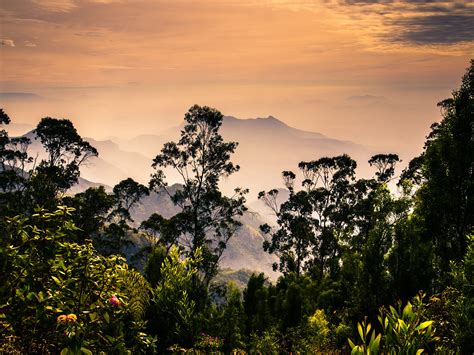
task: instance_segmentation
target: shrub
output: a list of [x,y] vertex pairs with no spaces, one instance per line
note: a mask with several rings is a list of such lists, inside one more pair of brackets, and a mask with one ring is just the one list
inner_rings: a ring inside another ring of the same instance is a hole
[[358,324],[358,333],[362,344],[357,345],[349,339],[349,343],[352,349],[352,354],[377,354],[380,352],[392,354],[418,354],[424,351],[433,352],[440,339],[435,334],[435,330],[433,326],[434,320],[425,320],[420,310],[423,305],[423,301],[424,295],[419,295],[414,298],[414,305],[409,302],[402,308],[401,303],[398,304],[398,309],[390,306],[388,310],[382,307],[379,311],[378,319],[382,328],[382,333],[378,334],[366,320]]
[[275,329],[271,329],[263,331],[261,335],[258,335],[254,333],[251,335],[250,346],[250,353],[265,354],[278,354],[280,349],[279,342],[279,335]]
[[83,244],[72,243],[77,229],[71,221],[71,208],[60,207],[54,212],[39,210],[29,218],[18,216],[6,220],[8,241],[0,251],[3,269],[7,274],[6,278],[2,279],[0,305],[2,312],[0,319],[0,325],[4,330],[0,339],[0,344],[16,337],[15,345],[20,352],[88,353],[101,351],[112,352],[124,352],[128,350],[148,349],[153,350],[156,339],[147,336],[142,330],[145,324],[142,318],[149,296],[148,284],[139,273],[129,269],[124,259],[118,256],[104,257],[98,254],[90,241]]

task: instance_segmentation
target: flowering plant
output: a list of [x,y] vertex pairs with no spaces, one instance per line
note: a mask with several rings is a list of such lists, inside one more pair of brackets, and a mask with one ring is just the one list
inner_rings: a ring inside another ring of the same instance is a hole
[[[4,257],[10,271],[5,279],[6,289],[15,290],[0,305],[1,312],[0,326],[8,336],[18,337],[17,351],[21,352],[36,353],[85,353],[89,352],[126,353],[135,349],[147,349],[153,352],[155,340],[143,332],[145,323],[142,318],[149,291],[147,283],[139,273],[129,269],[124,259],[118,256],[104,257],[97,252],[90,241],[80,244],[71,242],[77,229],[69,219],[70,208],[61,207],[53,213],[40,210],[30,218],[18,216],[7,220],[7,231],[8,244],[4,254],[0,248],[0,258]],[[1,307],[4,303],[9,307]]]
[[212,336],[202,332],[194,346],[198,349],[200,349],[208,351],[219,351],[223,345],[223,340],[216,336]]
[[113,296],[109,298],[109,303],[113,306],[117,307],[121,305],[121,302],[120,301],[115,294]]

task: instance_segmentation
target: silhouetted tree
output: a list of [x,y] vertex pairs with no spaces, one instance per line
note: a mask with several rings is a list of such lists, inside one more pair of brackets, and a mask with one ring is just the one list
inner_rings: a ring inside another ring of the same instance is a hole
[[[32,158],[28,154],[28,147],[30,143],[29,139],[25,137],[20,137],[10,138],[6,130],[2,129],[0,131],[0,215],[16,214],[24,212],[24,204],[23,192],[26,188],[29,175],[26,170],[28,164],[32,162]],[[10,118],[3,109],[0,109],[0,126],[8,125],[11,121]]]
[[51,207],[52,202],[57,197],[58,193],[64,193],[77,182],[80,174],[80,166],[90,158],[98,155],[97,150],[93,147],[78,134],[72,122],[66,119],[57,119],[49,117],[45,117],[40,122],[34,132],[43,145],[47,153],[47,158],[39,163],[34,172],[31,179],[31,193],[33,198],[37,204]]
[[111,253],[119,254],[123,252],[124,246],[131,244],[127,237],[127,233],[131,228],[129,223],[134,221],[131,216],[131,211],[139,202],[142,197],[149,194],[148,188],[130,178],[118,182],[119,183],[113,187],[113,208],[108,217],[110,222],[106,227],[105,234],[101,236],[100,244],[106,248],[102,248],[104,253],[113,252]]
[[310,271],[321,279],[324,272],[336,272],[339,267],[338,258],[340,254],[339,239],[345,235],[349,222],[347,216],[351,201],[351,181],[354,181],[356,162],[346,155],[332,158],[323,158],[309,162],[302,162],[298,165],[303,174],[302,189],[296,192],[294,187],[296,176],[293,172],[283,171],[284,184],[290,193],[288,200],[278,207],[276,200],[279,192],[275,189],[268,192],[259,192],[259,198],[275,212],[277,217],[278,229],[274,231],[267,225],[262,225],[261,230],[265,233],[271,235],[271,241],[264,242],[264,250],[279,255],[280,261],[279,270],[285,273],[295,272],[299,276],[303,270]]
[[99,234],[104,232],[104,226],[110,211],[114,205],[114,196],[107,193],[104,187],[102,186],[96,188],[92,187],[83,192],[79,193],[72,197],[68,196],[63,198],[63,203],[71,207],[75,208],[75,212],[72,217],[77,227],[79,227],[78,235],[83,239],[90,238],[97,238]]
[[[206,286],[217,271],[218,261],[229,240],[240,225],[239,221],[234,218],[241,215],[246,209],[244,205],[246,191],[236,187],[234,196],[226,197],[219,190],[219,182],[222,177],[226,177],[238,171],[239,167],[230,161],[230,157],[238,144],[234,142],[224,142],[219,132],[223,117],[219,111],[208,107],[195,105],[185,114],[185,124],[178,142],[170,142],[165,144],[161,152],[154,160],[153,167],[157,170],[150,182],[150,187],[158,192],[166,191],[174,204],[182,210],[177,215],[181,225],[176,231],[175,241],[186,248],[191,256],[198,247],[203,249],[203,261],[199,267],[203,274],[202,280]],[[167,188],[163,168],[174,168],[182,179],[182,188],[172,194]]]
[[443,118],[442,122],[433,124],[424,147],[424,153],[411,164],[411,176],[421,176],[421,185],[415,196],[416,202],[415,214],[421,224],[421,240],[432,245],[433,257],[426,259],[433,262],[425,267],[433,269],[432,277],[436,279],[435,289],[439,290],[448,282],[451,260],[459,261],[464,255],[466,251],[466,236],[472,229],[474,225],[474,93],[474,60],[464,76],[460,89],[453,92],[452,98],[439,102]]
[[394,174],[395,170],[395,166],[397,162],[400,162],[399,156],[396,154],[378,154],[371,157],[369,161],[369,166],[375,166],[377,170],[376,175],[378,181],[382,182],[386,182],[392,178]]

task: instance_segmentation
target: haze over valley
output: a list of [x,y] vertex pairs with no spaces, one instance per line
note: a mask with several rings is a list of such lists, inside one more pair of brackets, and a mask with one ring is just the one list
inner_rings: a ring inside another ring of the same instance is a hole
[[[251,189],[250,200],[254,199],[259,191],[274,187],[282,187],[281,172],[287,170],[297,170],[298,162],[315,160],[321,157],[348,154],[358,162],[358,173],[360,177],[369,177],[374,171],[366,164],[371,155],[385,151],[353,142],[341,140],[318,133],[301,130],[289,126],[273,116],[253,119],[241,119],[225,115],[221,130],[223,139],[238,142],[238,146],[232,160],[240,166],[240,171],[222,182],[222,187],[226,193],[230,193],[238,186]],[[99,156],[90,160],[85,166],[81,167],[81,177],[92,182],[112,186],[129,176],[146,185],[153,170],[151,166],[154,158],[163,148],[164,143],[178,140],[182,126],[178,126],[156,134],[142,135],[125,139],[111,136],[106,140],[98,140],[91,137],[84,137],[88,142],[98,149]],[[8,129],[11,135],[19,135],[32,130],[34,126],[13,123]],[[178,175],[171,169],[167,172],[172,183],[180,182]],[[33,138],[32,152],[41,151],[41,144]],[[30,132],[25,135],[34,138]]]

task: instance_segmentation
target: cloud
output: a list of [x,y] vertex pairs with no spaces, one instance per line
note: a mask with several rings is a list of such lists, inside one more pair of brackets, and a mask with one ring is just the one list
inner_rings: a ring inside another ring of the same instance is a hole
[[78,6],[74,0],[32,0],[33,2],[34,3],[38,5],[45,10],[51,11],[54,12],[68,12],[73,10],[78,7]]
[[34,43],[27,40],[24,41],[24,46],[27,47],[36,47],[38,46]]
[[89,0],[89,2],[94,3],[109,4],[113,3],[122,2],[122,0]]
[[11,8],[16,10],[20,10],[23,14],[29,13],[33,13],[35,18],[45,13],[60,14],[65,14],[79,10],[88,4],[109,4],[122,2],[122,0],[5,0],[5,4],[2,4],[2,7]]
[[406,42],[418,44],[452,44],[464,42],[469,42],[474,40],[474,15],[463,15],[441,14],[443,15],[422,16],[418,16],[410,18],[399,18],[391,21],[394,26],[402,29],[401,33],[392,35],[390,39],[393,41]]
[[376,20],[373,30],[377,39],[390,43],[402,43],[415,46],[424,45],[453,45],[474,41],[474,4],[471,0],[459,1],[431,0],[343,0],[338,2],[338,6],[333,7],[349,14],[353,17],[364,15]]
[[386,99],[382,96],[379,96],[367,94],[363,95],[358,95],[350,96],[346,98],[347,101],[360,102],[369,102],[382,101]]
[[9,39],[0,39],[0,42],[1,46],[11,47],[15,47],[15,44],[13,40]]
[[38,100],[42,97],[34,93],[22,92],[0,92],[0,99],[3,100]]

